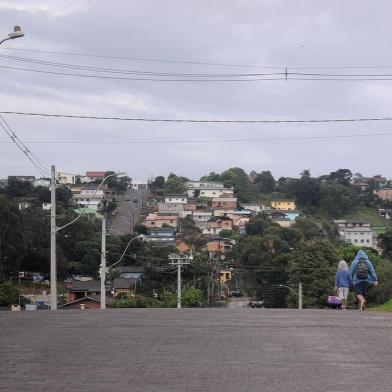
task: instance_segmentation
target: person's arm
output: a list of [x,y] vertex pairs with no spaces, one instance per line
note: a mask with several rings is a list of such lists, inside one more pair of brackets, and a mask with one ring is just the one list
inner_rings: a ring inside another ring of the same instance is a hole
[[354,260],[351,265],[350,268],[350,272],[351,280],[353,280],[355,271],[356,261]]
[[375,282],[377,282],[377,275],[373,266],[371,262],[369,261],[368,260],[369,274],[371,275]]

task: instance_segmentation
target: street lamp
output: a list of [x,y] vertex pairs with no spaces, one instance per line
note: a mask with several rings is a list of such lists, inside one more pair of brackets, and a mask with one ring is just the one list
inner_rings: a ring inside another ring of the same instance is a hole
[[[106,267],[106,240],[103,235],[106,235],[106,230],[102,232],[102,245],[101,260],[100,271],[101,291],[101,295],[100,308],[105,310],[106,306],[106,287],[105,283],[106,279],[106,274],[109,270],[111,268],[121,262],[124,256],[130,245],[134,240],[143,238],[142,234],[132,238],[131,238],[124,250],[120,258],[114,263],[108,267]],[[103,221],[106,219],[103,217]]]
[[23,37],[24,36],[24,32],[22,31],[20,26],[15,26],[14,29],[14,31],[8,34],[8,37],[0,41],[0,45],[4,42],[8,40],[10,40]]
[[[53,164],[51,167],[51,220],[50,231],[51,235],[50,250],[50,278],[51,300],[51,310],[57,310],[57,268],[56,245],[56,236],[57,232],[74,223],[80,218],[83,213],[82,212],[74,219],[70,222],[60,227],[56,227],[56,184],[55,167]],[[91,198],[85,207],[88,207],[91,202],[98,191],[108,178],[125,174],[126,173],[113,173],[103,178],[102,182],[98,186]],[[105,221],[105,217],[103,217],[102,230],[106,235]],[[100,256],[102,257],[106,257],[106,253]]]
[[288,289],[289,290],[298,297],[298,309],[301,310],[302,308],[303,293],[302,288],[302,282],[299,282],[298,287],[298,293],[293,290],[292,288],[286,285],[279,284],[278,287],[283,287]]

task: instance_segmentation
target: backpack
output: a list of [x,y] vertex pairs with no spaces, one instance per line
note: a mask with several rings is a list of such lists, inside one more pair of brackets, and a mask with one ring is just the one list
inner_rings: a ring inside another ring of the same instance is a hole
[[359,261],[356,266],[355,271],[357,278],[362,279],[367,279],[368,275],[368,266],[365,260],[359,260]]

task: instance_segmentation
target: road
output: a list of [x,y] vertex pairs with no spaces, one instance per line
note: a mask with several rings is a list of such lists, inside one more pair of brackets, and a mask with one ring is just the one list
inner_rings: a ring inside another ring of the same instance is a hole
[[392,390],[390,374],[392,366],[391,327],[392,313],[321,310],[225,309],[136,309],[90,310],[84,311],[70,310],[27,312],[0,312],[0,391],[93,391],[174,392],[195,391],[250,392],[254,391],[283,392],[376,392]]
[[123,195],[118,197],[118,202],[114,217],[107,223],[110,228],[110,232],[114,234],[123,235],[132,233],[134,225],[139,221],[143,200],[143,191],[136,190],[132,189],[127,189]]

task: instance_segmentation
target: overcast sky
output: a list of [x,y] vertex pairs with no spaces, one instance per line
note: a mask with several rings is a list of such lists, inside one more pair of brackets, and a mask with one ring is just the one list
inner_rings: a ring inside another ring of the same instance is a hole
[[[146,0],[112,1],[0,0],[0,40],[16,25],[21,25],[26,34],[23,38],[1,44],[0,54],[67,64],[147,72],[215,74],[273,73],[296,67],[330,67],[385,66],[385,68],[299,69],[300,72],[379,74],[392,74],[391,23],[392,6],[389,1],[360,2],[356,1],[230,0]],[[5,115],[6,120],[18,136],[46,165],[55,164],[59,171],[82,173],[88,170],[119,170],[138,180],[171,172],[195,179],[212,171],[220,172],[231,167],[240,167],[247,171],[271,170],[274,176],[297,176],[304,169],[309,169],[313,175],[321,175],[340,168],[346,168],[364,175],[381,174],[392,177],[390,158],[391,121],[354,123],[300,124],[234,124],[130,122],[28,117]],[[0,110],[88,115],[177,119],[312,119],[392,116],[392,81],[335,81],[265,80],[224,82],[188,81],[182,82],[104,79],[48,74],[0,67]],[[0,129],[0,177],[21,174],[40,175],[24,156]],[[2,57],[0,66],[79,74],[116,76],[112,73],[99,73],[18,61]],[[373,136],[305,139],[312,136],[339,136],[390,132],[390,136]],[[76,56],[44,53],[37,51],[49,51],[118,57],[117,58]],[[216,139],[246,139],[242,141],[195,142]],[[129,58],[181,61],[177,62],[137,61]],[[181,141],[181,143],[130,143],[166,141]],[[46,143],[59,141],[80,142],[67,144]],[[192,62],[222,64],[226,65],[191,64]]]

